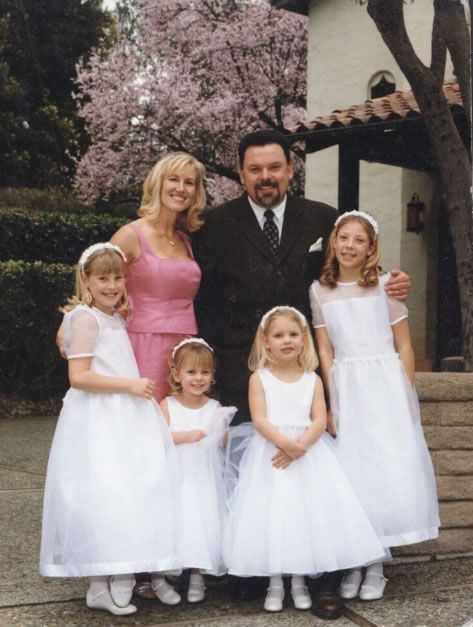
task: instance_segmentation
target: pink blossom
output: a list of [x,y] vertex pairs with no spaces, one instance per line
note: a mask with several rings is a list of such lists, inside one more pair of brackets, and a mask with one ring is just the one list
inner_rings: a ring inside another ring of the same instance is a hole
[[82,196],[91,202],[129,185],[140,186],[149,168],[164,152],[178,150],[190,152],[205,164],[209,175],[208,190],[214,203],[234,195],[239,190],[236,157],[237,145],[241,135],[257,128],[273,126],[283,128],[304,115],[306,87],[306,18],[271,8],[267,0],[139,0],[136,31],[131,39],[122,34],[110,51],[97,50],[87,65],[79,67],[77,104],[92,140],[91,146],[79,161],[75,183]]

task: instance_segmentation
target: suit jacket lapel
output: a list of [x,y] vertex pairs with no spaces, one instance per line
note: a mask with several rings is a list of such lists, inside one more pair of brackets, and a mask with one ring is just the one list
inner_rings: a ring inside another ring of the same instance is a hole
[[296,240],[303,228],[303,212],[301,207],[295,207],[292,197],[288,195],[285,209],[279,256],[278,257],[279,264],[283,262],[287,256],[293,249]]
[[246,193],[240,197],[240,202],[238,206],[238,210],[233,213],[235,219],[243,234],[254,247],[273,264],[278,263],[278,258],[274,255],[264,234],[248,201]]

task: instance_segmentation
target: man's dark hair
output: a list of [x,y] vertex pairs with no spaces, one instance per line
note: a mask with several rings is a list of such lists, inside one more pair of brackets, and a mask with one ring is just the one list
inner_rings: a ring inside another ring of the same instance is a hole
[[238,149],[239,162],[240,168],[242,168],[245,154],[247,149],[254,146],[263,146],[271,144],[276,144],[280,146],[284,152],[287,162],[291,163],[290,150],[290,144],[287,137],[281,132],[273,130],[258,130],[244,136],[240,142]]

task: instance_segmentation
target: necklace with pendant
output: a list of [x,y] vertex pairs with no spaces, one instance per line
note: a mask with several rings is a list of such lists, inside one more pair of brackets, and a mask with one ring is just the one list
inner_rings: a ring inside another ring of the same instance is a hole
[[168,243],[172,246],[175,246],[175,240],[166,235],[165,231],[163,230],[158,229],[158,233],[160,233],[164,239],[166,239]]

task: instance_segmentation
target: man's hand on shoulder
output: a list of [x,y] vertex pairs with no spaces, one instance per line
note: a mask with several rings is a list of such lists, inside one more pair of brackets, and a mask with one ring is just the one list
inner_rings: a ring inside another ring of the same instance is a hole
[[402,301],[407,299],[411,291],[412,284],[408,274],[398,269],[394,269],[390,271],[391,277],[386,283],[385,288],[387,294],[397,300]]

